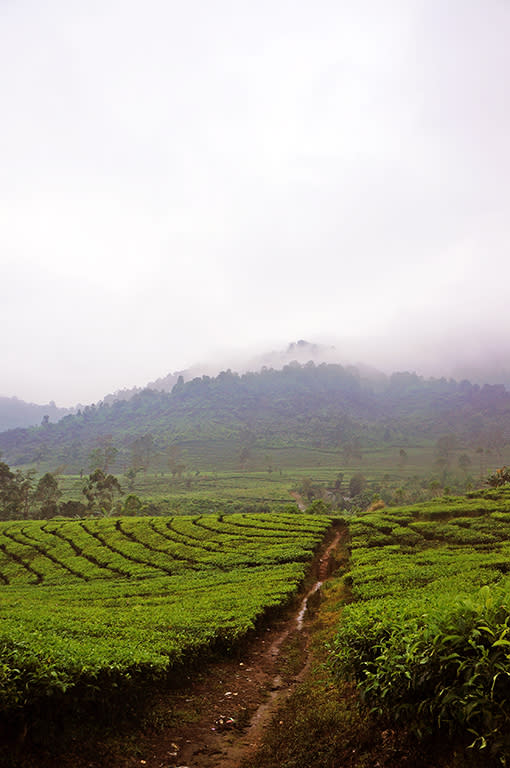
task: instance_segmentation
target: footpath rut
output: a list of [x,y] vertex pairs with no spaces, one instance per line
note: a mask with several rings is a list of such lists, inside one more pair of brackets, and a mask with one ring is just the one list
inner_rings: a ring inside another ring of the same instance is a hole
[[[315,582],[302,599],[298,608],[270,628],[263,630],[236,659],[230,659],[214,664],[187,688],[172,695],[172,724],[140,745],[140,756],[121,764],[127,766],[143,765],[151,768],[237,768],[257,749],[265,728],[278,707],[307,674],[307,626],[305,620],[308,604],[334,569],[334,553],[338,548],[343,535],[343,529],[333,527],[333,535],[314,563]],[[293,658],[290,670],[287,655]]]

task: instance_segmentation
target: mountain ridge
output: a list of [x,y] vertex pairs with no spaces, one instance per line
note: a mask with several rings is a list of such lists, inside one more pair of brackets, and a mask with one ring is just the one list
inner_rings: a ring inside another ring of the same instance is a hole
[[48,422],[39,427],[10,430],[0,434],[0,447],[10,464],[20,465],[51,461],[78,471],[88,465],[90,455],[108,445],[114,449],[118,468],[149,462],[150,454],[167,458],[176,449],[186,449],[196,465],[204,454],[221,462],[228,454],[230,466],[240,463],[255,450],[259,454],[279,448],[309,447],[353,454],[391,442],[405,444],[418,439],[433,440],[451,432],[460,444],[502,446],[510,440],[510,395],[502,386],[480,385],[443,379],[426,379],[407,372],[373,378],[363,377],[357,369],[334,364],[294,363],[280,370],[270,369],[242,374],[225,371],[214,377],[204,375],[186,382],[180,377],[169,392],[144,389],[129,399],[89,406],[54,423]]

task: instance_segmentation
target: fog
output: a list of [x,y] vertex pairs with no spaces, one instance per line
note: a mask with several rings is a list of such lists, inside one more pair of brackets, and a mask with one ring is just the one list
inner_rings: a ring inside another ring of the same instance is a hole
[[421,373],[507,381],[508,337],[510,122],[508,95],[510,5],[504,0],[405,0],[389,2],[332,0],[175,2],[170,0],[79,2],[72,0],[6,0],[0,7],[0,255],[1,281],[0,394],[62,405],[93,402],[118,389],[139,385],[190,366],[233,367],[302,338],[334,348],[339,361]]

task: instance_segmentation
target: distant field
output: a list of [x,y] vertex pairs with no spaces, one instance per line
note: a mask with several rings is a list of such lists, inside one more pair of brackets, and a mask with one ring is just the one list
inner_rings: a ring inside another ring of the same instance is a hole
[[215,515],[202,516],[9,522],[0,524],[0,597],[2,608],[0,623],[0,714],[6,718],[21,712],[22,717],[41,717],[46,705],[74,699],[78,708],[85,702],[100,701],[103,705],[123,692],[164,678],[175,668],[207,652],[211,647],[232,648],[268,610],[287,601],[300,584],[313,552],[331,523],[330,518],[305,515],[233,515],[224,519]]
[[[272,474],[292,474],[296,472],[326,469],[348,472],[361,470],[381,476],[387,473],[408,474],[423,474],[432,471],[435,458],[434,448],[436,440],[423,438],[417,441],[406,441],[363,445],[360,460],[353,458],[347,463],[341,449],[321,448],[311,445],[254,447],[245,465],[241,467],[239,447],[235,440],[182,441],[178,443],[180,461],[185,466],[184,475],[194,477],[198,471],[201,475],[230,472],[245,474],[268,473],[269,468]],[[452,470],[458,470],[457,459],[460,454],[467,453],[471,460],[471,473],[478,474],[482,468],[484,475],[494,467],[510,462],[510,445],[504,448],[501,454],[484,452],[482,464],[474,446],[457,448],[452,458]],[[164,473],[171,478],[167,463],[162,456],[156,456],[148,471],[150,475]],[[59,461],[41,459],[36,463],[40,472],[54,471]],[[130,465],[123,459],[117,459],[110,470],[121,477]],[[403,468],[399,458],[399,449],[405,449],[408,459]],[[60,464],[66,473],[66,458],[63,454]],[[89,472],[89,462],[84,461],[83,472]]]
[[[185,455],[186,468],[180,477],[175,477],[169,472],[155,471],[139,472],[131,483],[123,473],[117,475],[124,495],[132,492],[144,502],[148,500],[158,504],[158,512],[188,514],[216,512],[281,510],[289,504],[295,504],[294,492],[302,485],[304,479],[308,478],[326,488],[333,487],[339,474],[343,474],[343,487],[345,493],[352,476],[361,472],[371,488],[385,485],[395,488],[406,483],[439,480],[441,476],[434,464],[434,445],[429,442],[422,445],[406,446],[406,463],[401,462],[398,447],[392,446],[364,451],[361,458],[346,463],[340,453],[310,449],[275,449],[267,452],[264,469],[264,457],[260,458],[258,470],[251,467],[228,469],[198,469]],[[475,487],[488,473],[510,460],[510,456],[483,456],[482,464],[476,451],[458,451],[452,456],[447,480],[437,486],[459,483],[458,490],[463,490],[469,478]],[[70,499],[84,501],[82,490],[85,476],[60,474],[59,481],[63,493],[62,502]],[[469,470],[464,472],[459,468],[458,459],[461,454],[466,454],[470,462]]]

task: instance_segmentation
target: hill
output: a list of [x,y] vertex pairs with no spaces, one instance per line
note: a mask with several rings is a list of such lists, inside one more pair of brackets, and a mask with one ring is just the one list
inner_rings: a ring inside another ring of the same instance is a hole
[[6,397],[0,396],[0,432],[18,427],[27,427],[41,424],[44,419],[55,422],[71,412],[70,409],[60,408],[52,401],[48,404],[42,405],[26,402],[15,397]]
[[279,370],[268,369],[241,375],[228,370],[215,377],[202,376],[185,383],[181,376],[170,393],[145,389],[129,399],[89,406],[54,423],[46,423],[39,427],[9,430],[0,434],[0,448],[7,462],[17,466],[38,463],[65,466],[69,472],[89,467],[92,453],[94,465],[116,470],[178,467],[180,452],[185,450],[190,464],[196,469],[208,469],[219,466],[242,466],[258,457],[261,462],[270,450],[303,447],[338,451],[347,459],[358,456],[365,450],[387,445],[402,446],[416,440],[433,441],[450,435],[443,448],[467,446],[500,453],[510,434],[510,394],[501,386],[483,386],[443,379],[424,379],[412,373],[397,373],[387,376],[363,375],[356,369],[333,364],[294,363]]
[[171,392],[180,377],[185,382],[204,376],[217,376],[222,370],[234,367],[239,373],[252,372],[259,372],[263,369],[272,369],[281,370],[284,366],[297,363],[304,364],[311,361],[315,364],[340,362],[338,352],[334,347],[313,343],[304,340],[288,343],[285,349],[274,350],[237,360],[235,365],[217,362],[198,363],[186,369],[172,372],[147,383],[146,387],[138,387],[126,388],[107,395],[103,398],[103,402],[111,404],[117,400],[127,400],[138,394],[144,389],[150,389],[158,391]]

